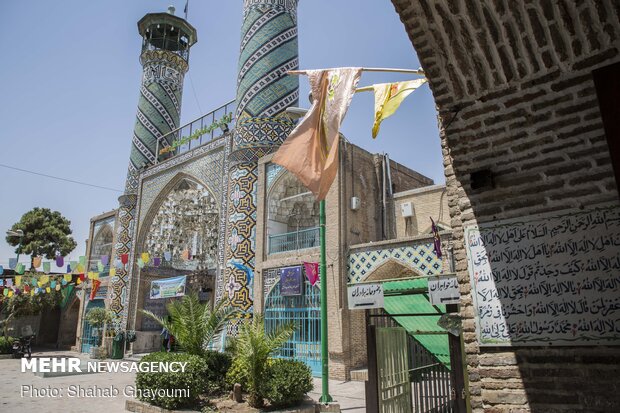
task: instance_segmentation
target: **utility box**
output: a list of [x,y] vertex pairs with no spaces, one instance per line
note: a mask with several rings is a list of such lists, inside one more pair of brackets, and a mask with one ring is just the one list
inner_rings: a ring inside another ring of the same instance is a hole
[[413,206],[411,202],[406,202],[401,204],[401,213],[402,217],[411,217],[414,215],[413,210]]
[[358,210],[360,207],[360,198],[356,197],[351,197],[351,210]]

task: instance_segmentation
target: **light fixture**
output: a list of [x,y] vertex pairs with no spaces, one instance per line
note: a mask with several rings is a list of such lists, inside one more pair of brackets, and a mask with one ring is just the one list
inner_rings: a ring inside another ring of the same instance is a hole
[[285,111],[291,118],[295,120],[304,117],[308,111],[308,109],[296,107],[288,107]]

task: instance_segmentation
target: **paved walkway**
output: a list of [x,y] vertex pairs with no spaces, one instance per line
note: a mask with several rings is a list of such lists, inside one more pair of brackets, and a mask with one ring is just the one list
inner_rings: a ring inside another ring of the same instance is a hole
[[[135,379],[135,373],[97,373],[43,378],[36,376],[32,373],[21,373],[21,360],[9,359],[0,359],[0,412],[73,413],[119,413],[124,412],[125,400],[131,397],[123,396],[123,390],[127,386],[133,386]],[[364,401],[364,384],[360,382],[342,382],[330,380],[330,394],[340,404],[342,412],[351,413],[360,413],[365,412]],[[93,397],[81,398],[68,396],[70,386],[80,385],[84,389],[107,389],[113,386],[121,391],[116,397]],[[33,357],[79,357],[83,359],[87,359],[84,354],[65,351],[51,351],[43,353],[33,353]],[[308,395],[317,401],[321,393],[321,379],[314,379],[315,390]],[[63,397],[43,396],[41,394],[49,394],[54,388],[63,393]]]

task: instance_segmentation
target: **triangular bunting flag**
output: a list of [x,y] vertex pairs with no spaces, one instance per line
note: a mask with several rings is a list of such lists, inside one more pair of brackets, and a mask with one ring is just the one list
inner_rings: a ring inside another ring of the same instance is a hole
[[39,268],[41,265],[42,261],[42,257],[36,256],[32,258],[32,266],[35,268]]

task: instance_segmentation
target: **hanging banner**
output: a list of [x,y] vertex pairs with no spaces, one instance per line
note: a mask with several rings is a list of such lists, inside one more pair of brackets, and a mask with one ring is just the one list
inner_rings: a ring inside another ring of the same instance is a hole
[[456,276],[446,276],[444,277],[432,277],[428,279],[428,288],[429,300],[432,305],[451,304],[460,304],[460,293],[458,281]]
[[302,294],[303,284],[303,279],[302,275],[301,266],[296,266],[292,267],[280,268],[280,294],[283,296],[297,296]]
[[18,263],[17,258],[9,258],[9,269],[14,270],[16,268],[17,264]]
[[373,283],[371,284],[357,284],[352,286],[348,286],[348,309],[384,308],[384,296],[383,285],[379,283]]
[[51,262],[43,262],[43,269],[44,273],[49,274],[51,271]]
[[64,265],[64,257],[59,255],[57,256],[56,257],[56,266],[59,267],[63,267]]
[[185,296],[186,280],[186,276],[179,276],[179,277],[157,280],[152,281],[149,295],[150,299],[157,299],[174,297]]
[[170,262],[172,258],[172,253],[170,251],[166,251],[165,253],[164,251],[164,259],[168,262]]
[[92,287],[90,293],[90,299],[91,301],[95,299],[97,294],[97,292],[101,284],[101,281],[97,280],[93,280]]
[[306,276],[311,285],[314,286],[319,279],[319,263],[313,262],[306,262],[302,263],[304,264]]
[[105,266],[107,266],[109,262],[109,256],[107,255],[102,255],[100,258],[101,263]]
[[42,262],[42,257],[38,256],[36,256],[32,258],[32,266],[36,268],[40,267]]

